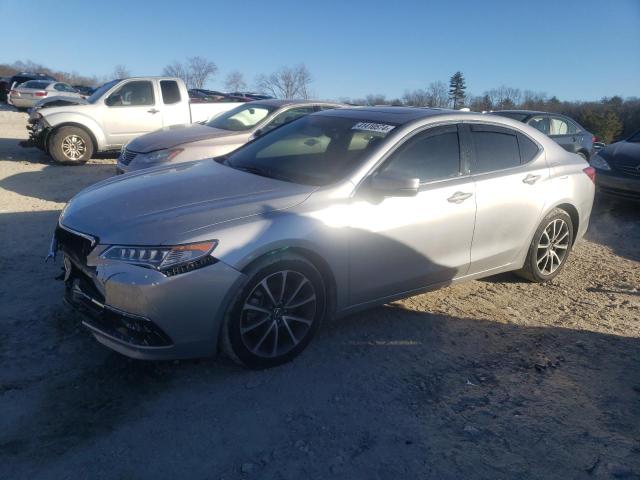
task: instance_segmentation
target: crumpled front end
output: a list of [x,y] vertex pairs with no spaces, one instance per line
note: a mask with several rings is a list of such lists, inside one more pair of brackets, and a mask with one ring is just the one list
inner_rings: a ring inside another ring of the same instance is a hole
[[35,111],[30,114],[26,128],[29,136],[28,140],[20,141],[20,146],[27,148],[36,147],[46,151],[48,142],[48,137],[51,130],[51,127],[41,115]]

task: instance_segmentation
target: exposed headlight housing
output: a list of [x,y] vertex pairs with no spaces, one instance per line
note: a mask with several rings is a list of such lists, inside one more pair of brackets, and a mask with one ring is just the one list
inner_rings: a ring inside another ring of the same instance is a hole
[[168,276],[176,275],[209,265],[216,261],[211,255],[218,243],[217,239],[212,241],[172,246],[136,246],[116,245],[110,247],[99,256],[104,259],[119,261],[154,269],[159,271]]
[[149,164],[162,163],[168,162],[184,150],[185,149],[179,148],[172,149],[161,150],[144,154],[140,154],[135,157],[134,161],[137,163]]
[[599,170],[610,171],[611,169],[610,165],[608,163],[603,157],[598,154],[597,154],[590,158],[590,165]]

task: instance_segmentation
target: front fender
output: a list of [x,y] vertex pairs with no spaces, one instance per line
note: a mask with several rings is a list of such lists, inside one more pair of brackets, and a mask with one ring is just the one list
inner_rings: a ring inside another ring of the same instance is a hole
[[99,151],[103,151],[106,144],[106,137],[101,125],[91,116],[85,113],[79,112],[55,112],[47,115],[43,115],[43,119],[49,126],[52,132],[53,131],[62,126],[77,126],[86,130],[91,134],[96,144],[96,149]]

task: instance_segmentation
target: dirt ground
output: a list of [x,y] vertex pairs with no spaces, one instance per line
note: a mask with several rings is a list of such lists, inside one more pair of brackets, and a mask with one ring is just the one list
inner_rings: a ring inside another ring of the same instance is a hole
[[42,152],[19,148],[26,116],[4,107],[0,114],[0,479],[88,478],[293,479],[519,479],[640,478],[640,209],[633,205],[598,202],[587,238],[575,247],[566,270],[551,284],[532,285],[509,274],[425,294],[326,324],[306,352],[291,364],[264,372],[246,371],[221,358],[165,363],[131,361],[99,345],[79,324],[79,319],[62,304],[63,283],[55,280],[61,265],[43,262],[57,217],[65,202],[80,189],[115,173],[114,159],[95,160],[82,167],[51,166]]

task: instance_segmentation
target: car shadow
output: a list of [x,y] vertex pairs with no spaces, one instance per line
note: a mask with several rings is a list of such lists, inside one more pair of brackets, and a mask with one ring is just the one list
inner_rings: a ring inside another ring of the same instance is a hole
[[76,166],[66,165],[45,165],[41,169],[18,173],[0,179],[0,188],[25,196],[53,202],[66,202],[71,198],[67,192],[76,192],[82,189],[116,174],[116,167],[112,162],[107,163],[94,163]]

